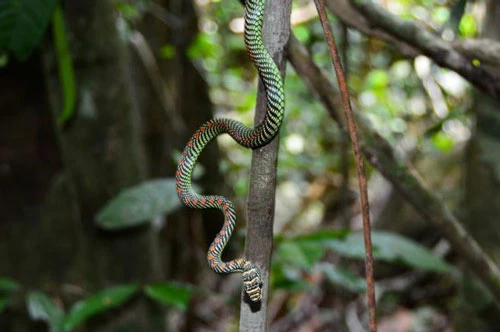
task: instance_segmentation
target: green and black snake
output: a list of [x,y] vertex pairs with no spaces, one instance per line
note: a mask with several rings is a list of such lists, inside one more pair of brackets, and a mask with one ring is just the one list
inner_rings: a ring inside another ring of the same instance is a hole
[[262,283],[260,270],[249,260],[241,258],[225,262],[221,261],[221,255],[234,229],[236,220],[234,207],[230,201],[222,196],[210,195],[200,195],[192,190],[192,171],[201,152],[208,143],[220,134],[227,133],[240,145],[247,148],[256,149],[264,146],[271,142],[278,132],[282,123],[284,114],[284,98],[283,83],[278,69],[263,43],[262,36],[262,26],[265,4],[265,0],[245,0],[245,21],[244,38],[247,51],[254,64],[265,87],[267,99],[267,108],[264,120],[253,128],[248,127],[238,121],[225,118],[215,118],[202,125],[193,135],[187,144],[178,163],[176,174],[176,183],[178,198],[188,207],[200,209],[214,208],[221,210],[224,216],[224,224],[209,248],[207,256],[210,268],[216,272],[225,274],[236,272],[242,272],[243,286],[250,299],[255,302],[260,301],[262,297]]

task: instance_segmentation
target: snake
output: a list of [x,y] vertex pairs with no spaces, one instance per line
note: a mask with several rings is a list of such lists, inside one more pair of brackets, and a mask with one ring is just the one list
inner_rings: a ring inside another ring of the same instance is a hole
[[265,5],[266,0],[245,0],[244,27],[244,41],[247,52],[254,65],[263,84],[266,94],[266,112],[263,120],[252,128],[236,120],[228,118],[213,118],[202,125],[192,136],[185,147],[179,160],[176,172],[176,191],[181,202],[188,207],[198,209],[219,209],[224,217],[223,226],[217,234],[208,249],[207,258],[210,268],[217,273],[224,274],[241,272],[244,291],[253,302],[261,301],[263,284],[260,269],[250,260],[243,258],[239,258],[224,262],[221,258],[222,253],[232,234],[236,223],[235,209],[231,201],[220,195],[200,195],[193,190],[192,183],[192,172],[200,154],[207,144],[219,135],[227,133],[241,146],[251,149],[258,149],[270,143],[278,133],[283,121],[285,105],[283,82],[278,68],[264,44],[262,37],[262,28]]

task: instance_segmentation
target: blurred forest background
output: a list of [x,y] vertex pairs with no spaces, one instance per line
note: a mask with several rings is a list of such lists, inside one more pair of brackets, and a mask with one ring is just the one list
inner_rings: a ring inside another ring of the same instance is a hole
[[[100,0],[78,1],[34,0],[0,0],[0,331],[233,331],[238,329],[241,275],[217,276],[207,267],[206,250],[223,221],[218,211],[182,209],[175,193],[173,178],[178,157],[189,137],[203,122],[214,116],[232,117],[252,125],[258,77],[243,45],[243,7],[237,0]],[[325,0],[343,59],[367,164],[373,233],[379,331],[496,331],[499,322],[500,274],[494,263],[500,264],[500,77],[500,2],[493,0]],[[292,35],[286,49],[286,117],[280,135],[274,228],[275,237],[267,312],[269,331],[363,331],[367,317],[360,212],[356,176],[350,143],[344,130],[340,101],[323,33],[312,0],[296,0],[291,8]],[[225,257],[240,257],[243,251],[251,153],[224,135],[203,152],[194,177],[200,192],[226,195],[236,205],[239,221]]]

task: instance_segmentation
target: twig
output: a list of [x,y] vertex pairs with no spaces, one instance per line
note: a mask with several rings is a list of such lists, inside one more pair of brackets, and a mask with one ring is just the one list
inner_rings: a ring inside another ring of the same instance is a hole
[[170,121],[174,124],[172,127],[176,134],[180,134],[182,130],[186,130],[184,123],[180,118],[178,113],[173,111],[175,108],[172,102],[174,99],[171,92],[167,87],[160,73],[161,73],[155,57],[148,43],[142,34],[135,30],[129,37],[129,41],[137,53],[145,68],[154,90],[157,95],[166,117]]
[[363,224],[363,229],[365,249],[365,264],[367,288],[367,295],[369,319],[369,328],[370,332],[376,332],[375,303],[375,297],[373,267],[373,258],[371,238],[371,229],[369,211],[369,205],[366,179],[363,160],[360,149],[351,107],[347,84],[342,68],[340,57],[337,50],[331,27],[328,20],[322,0],[315,0],[315,2],[328,46],[340,89],[343,107],[348,126],[350,136],[355,157],[358,176]]
[[[349,175],[350,171],[349,162],[349,143],[348,134],[344,128],[341,128],[340,143],[340,153],[341,163],[340,167],[342,178],[342,182],[340,188],[340,203],[343,208],[341,212],[341,224],[344,229],[349,229],[349,223],[351,218],[349,209],[347,208],[349,205]],[[345,70],[346,80],[348,80],[348,69],[349,65],[348,60],[349,40],[348,29],[345,23],[340,22],[342,33],[341,47],[342,51],[342,58]]]
[[182,29],[185,25],[184,20],[169,12],[163,7],[159,5],[154,2],[149,2],[149,13],[165,24],[167,26],[173,29]]
[[[436,228],[451,244],[453,248],[472,269],[477,276],[494,296],[496,302],[500,307],[500,271],[491,259],[482,249],[473,238],[468,235],[462,224],[450,210],[432,193],[424,186],[418,176],[405,164],[398,161],[390,144],[362,121],[358,121],[364,137],[362,150],[368,161],[398,190],[423,218]],[[288,56],[290,61],[297,73],[323,104],[331,116],[341,127],[345,126],[340,120],[340,116],[337,109],[340,104],[338,94],[321,69],[314,64],[303,45],[292,35],[288,45]]]

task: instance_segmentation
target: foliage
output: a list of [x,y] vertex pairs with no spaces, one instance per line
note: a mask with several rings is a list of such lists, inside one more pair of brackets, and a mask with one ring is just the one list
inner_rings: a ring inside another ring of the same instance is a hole
[[96,223],[99,227],[110,230],[115,230],[133,227],[149,222],[153,218],[175,211],[180,205],[176,191],[174,179],[163,179],[161,180],[153,180],[144,182],[137,186],[126,189],[109,202],[98,212],[96,219]]
[[[34,320],[41,320],[47,323],[51,332],[70,332],[92,317],[109,310],[125,304],[129,300],[138,293],[141,288],[136,284],[126,284],[107,288],[96,293],[74,304],[67,314],[60,303],[46,294],[41,292],[30,292],[26,294],[26,304],[30,317]],[[165,305],[172,305],[185,311],[192,296],[197,289],[190,285],[168,282],[155,284],[144,286],[144,294],[153,300]],[[3,295],[10,292],[18,290],[22,287],[13,280],[6,278],[0,278],[0,311],[5,307],[7,300]]]
[[7,54],[2,52],[10,52],[20,61],[25,61],[39,45],[52,16],[53,35],[55,50],[57,55],[59,75],[63,94],[63,108],[58,120],[61,126],[72,116],[76,101],[76,91],[72,60],[68,45],[63,14],[61,7],[56,0],[5,0],[0,3],[0,67],[6,66],[9,58]]
[[52,22],[53,24],[53,36],[58,62],[59,77],[63,93],[63,109],[58,120],[60,125],[62,125],[72,117],[76,101],[76,88],[71,55],[69,49],[64,21],[63,13],[60,5],[57,5],[55,9]]
[[32,292],[27,295],[27,305],[30,316],[35,320],[42,320],[48,323],[51,332],[68,332],[73,330],[79,325],[91,317],[110,309],[118,306],[124,303],[140,290],[138,285],[131,285],[115,286],[101,291],[74,305],[66,316],[63,308],[51,298],[44,293],[36,292]]
[[[398,234],[379,231],[372,232],[372,241],[374,252],[374,256],[376,260],[395,263],[402,263],[408,266],[416,269],[434,272],[451,272],[451,267],[440,258],[436,256],[426,248],[409,239],[405,238]],[[357,259],[364,259],[364,247],[363,236],[360,232],[355,232],[350,234],[341,241],[329,241],[328,247],[347,257]]]
[[42,320],[48,323],[51,332],[63,332],[64,310],[52,299],[46,295],[42,293],[38,292],[33,292],[28,294],[27,299],[27,304],[29,315],[35,320]]
[[20,284],[13,280],[8,278],[0,278],[0,314],[7,306],[12,293],[20,289],[21,288]]
[[[390,46],[350,30],[348,36],[349,49],[344,59],[355,106],[361,110],[378,132],[396,146],[416,152],[443,154],[456,151],[466,138],[471,126],[469,89],[467,84],[453,72],[439,68],[423,56],[412,59],[404,58]],[[279,158],[279,186],[295,189],[298,204],[293,204],[281,198],[287,211],[298,205],[299,214],[275,218],[293,232],[293,225],[312,220],[321,227],[331,203],[317,198],[315,184],[325,185],[328,194],[338,191],[338,178],[343,166],[343,157],[352,167],[352,160],[339,152],[343,143],[340,131],[292,68],[288,65],[285,85],[287,99],[286,124],[280,132],[282,143]],[[201,29],[187,49],[187,56],[201,69],[209,84],[211,98],[216,108],[216,115],[238,118],[248,125],[252,125],[256,91],[256,72],[246,54],[241,35],[233,27],[244,11],[238,1],[198,1]],[[360,232],[323,231],[287,238],[278,236],[271,276],[272,286],[291,292],[304,291],[310,287],[310,275],[319,273],[331,284],[354,293],[365,292],[365,280],[352,271],[364,257],[363,241]],[[28,58],[39,43],[52,15],[54,41],[64,99],[59,121],[62,125],[72,117],[76,101],[76,85],[62,12],[55,0],[8,0],[0,3],[0,67],[5,66],[10,56],[22,61]],[[170,178],[149,181],[121,192],[99,211],[94,221],[102,229],[119,230],[146,224],[158,216],[173,213],[179,207],[174,180]],[[124,304],[142,289],[134,284],[109,288],[96,293],[74,305],[66,312],[58,299],[39,292],[29,292],[25,298],[31,318],[46,321],[52,331],[71,331],[93,316]],[[479,24],[470,9],[465,6],[455,8],[442,1],[420,0],[386,1],[387,9],[406,19],[419,21],[427,28],[448,38],[468,38],[477,36]],[[422,246],[397,234],[374,232],[373,239],[375,260],[405,268],[436,273],[448,273],[454,269]],[[222,152],[221,166],[225,181],[235,191],[236,203],[244,204],[248,188],[248,170],[251,152],[238,146],[234,141],[221,137],[218,142]],[[186,310],[199,289],[189,285],[167,282],[143,286],[143,295],[160,304]],[[315,62],[326,71],[330,71],[330,62],[319,24],[315,19],[294,26],[292,30],[313,56]],[[7,307],[13,293],[23,289],[16,281],[0,277],[0,312]],[[129,22],[139,19],[145,9],[129,2],[116,2],[116,10]],[[179,55],[172,40],[155,51],[163,61]],[[476,290],[477,286],[464,279],[465,288],[478,296],[474,307],[483,307],[488,299]],[[337,266],[327,262],[331,253],[342,258]],[[307,1],[295,1],[295,9],[304,6]],[[332,23],[339,27],[339,22],[332,16]],[[313,205],[306,201],[315,196]],[[311,206],[320,211],[312,214]]]
[[16,58],[21,61],[26,60],[32,52],[38,45],[49,23],[56,0],[5,0],[0,3],[0,50],[7,50],[13,53]]
[[324,263],[318,263],[316,267],[321,272],[325,275],[328,281],[335,285],[339,286],[352,292],[359,293],[364,293],[366,290],[366,281],[362,278],[357,276],[346,268],[340,266],[336,266],[332,264]]
[[152,299],[164,305],[172,305],[182,310],[186,310],[195,289],[193,287],[176,283],[171,283],[165,282],[161,283],[149,285],[144,288],[145,294]]
[[[365,256],[363,238],[361,233],[355,232],[348,234],[344,231],[320,231],[308,235],[289,238],[283,238],[278,240],[279,245],[274,256],[272,272],[273,284],[277,287],[290,289],[291,281],[296,282],[304,277],[300,274],[305,271],[321,271],[333,283],[352,291],[364,292],[364,281],[343,267],[332,266],[321,262],[327,250],[332,250],[347,258],[363,260]],[[411,268],[421,270],[433,272],[451,272],[453,268],[427,249],[413,241],[393,233],[376,231],[372,233],[375,260],[390,263],[401,263]]]
[[13,291],[18,290],[21,286],[15,281],[11,279],[7,278],[0,278],[0,292],[4,292],[9,293]]
[[71,309],[64,321],[64,331],[70,331],[79,325],[84,321],[97,314],[118,306],[122,304],[132,297],[139,290],[139,286],[133,284],[129,285],[115,286],[99,292],[75,304]]

